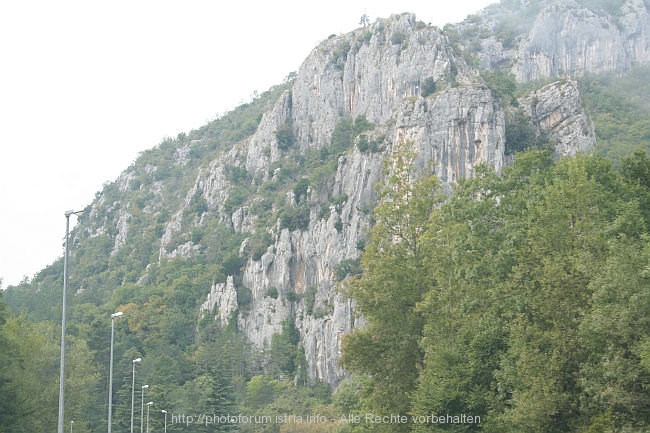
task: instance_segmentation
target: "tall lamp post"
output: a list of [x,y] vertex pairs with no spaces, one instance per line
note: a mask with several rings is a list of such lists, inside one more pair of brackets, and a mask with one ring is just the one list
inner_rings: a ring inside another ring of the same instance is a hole
[[149,433],[149,412],[150,406],[154,403],[152,402],[148,402],[147,405],[147,427],[146,432]]
[[136,364],[140,363],[142,360],[141,358],[137,358],[132,361],[133,368],[132,379],[132,385],[131,414],[130,433],[133,433],[134,415],[134,396],[135,374],[135,368]]
[[58,433],[64,433],[64,402],[65,380],[65,357],[66,335],[66,321],[67,287],[67,266],[68,252],[69,230],[69,222],[70,216],[74,214],[77,215],[83,211],[75,211],[69,210],[65,212],[66,221],[65,242],[63,279],[62,308],[62,316],[61,329],[62,335],[61,340],[60,363],[59,403],[58,412],[58,424],[57,429]]
[[71,420],[70,423],[70,433],[72,433],[72,427],[74,423],[74,420]]
[[167,412],[166,410],[162,410],[162,412],[164,415],[164,433],[166,433],[167,421]]
[[141,433],[145,430],[143,430],[144,422],[144,395],[145,391],[143,391],[149,387],[148,383],[147,385],[144,385],[140,388],[142,388],[141,397],[142,397],[141,410],[141,426],[140,433]]
[[124,312],[118,312],[111,314],[111,340],[110,353],[109,376],[109,390],[108,425],[108,433],[111,433],[112,413],[112,398],[113,366],[113,357],[114,335],[114,322],[115,318],[122,316]]

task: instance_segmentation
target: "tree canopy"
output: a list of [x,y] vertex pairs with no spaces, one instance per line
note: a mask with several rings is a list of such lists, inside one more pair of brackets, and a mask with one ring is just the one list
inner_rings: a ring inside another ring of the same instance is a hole
[[[647,273],[650,249],[646,231],[649,214],[638,198],[648,192],[642,181],[649,162],[642,151],[626,159],[621,171],[600,156],[580,156],[555,162],[547,151],[531,151],[517,155],[514,164],[498,174],[486,167],[478,168],[476,178],[462,180],[442,205],[431,179],[422,179],[404,191],[394,178],[391,188],[385,188],[378,208],[378,217],[362,259],[363,276],[349,284],[348,294],[356,300],[369,325],[345,337],[343,364],[360,378],[364,409],[426,417],[434,413],[480,417],[480,423],[414,424],[403,428],[418,431],[492,431],[496,432],[644,431],[650,427],[650,320],[650,287]],[[383,216],[389,206],[391,218]]]

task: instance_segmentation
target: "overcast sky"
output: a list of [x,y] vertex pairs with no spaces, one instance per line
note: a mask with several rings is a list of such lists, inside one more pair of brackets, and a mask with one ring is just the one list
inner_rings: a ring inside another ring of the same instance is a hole
[[318,3],[305,1],[235,1],[205,0],[161,1],[141,0],[81,1],[18,0],[0,2],[0,276],[5,286],[19,283],[24,276],[30,277],[62,255],[66,210],[79,210],[90,204],[102,185],[113,180],[136,159],[139,153],[160,143],[162,139],[195,129],[250,99],[255,90],[260,93],[281,82],[291,72],[296,71],[312,49],[330,35],[348,32],[358,27],[361,15],[367,14],[371,22],[401,12],[414,12],[419,20],[439,26],[460,20],[497,0],[432,1],[332,0]]

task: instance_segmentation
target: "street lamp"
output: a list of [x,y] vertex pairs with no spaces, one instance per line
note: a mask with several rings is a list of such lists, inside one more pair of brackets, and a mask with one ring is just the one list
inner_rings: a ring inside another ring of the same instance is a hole
[[70,422],[70,433],[72,433],[72,427],[74,422],[72,419]]
[[150,406],[154,403],[152,402],[148,402],[147,405],[147,427],[146,432],[149,433],[149,412]]
[[64,402],[65,380],[65,356],[66,334],[66,324],[67,278],[68,240],[69,242],[69,222],[70,216],[74,214],[77,215],[83,211],[75,211],[69,210],[65,212],[66,221],[65,242],[63,279],[62,308],[61,336],[60,367],[59,400],[58,415],[58,424],[57,429],[58,433],[63,433],[64,427]]
[[166,433],[167,421],[167,412],[166,410],[162,410],[162,413],[164,413],[164,433]]
[[108,419],[108,433],[111,433],[112,413],[112,393],[113,371],[113,357],[114,335],[114,322],[115,318],[122,316],[124,312],[118,312],[111,314],[111,340],[110,353],[109,376],[109,396]]
[[141,362],[142,360],[141,358],[137,358],[132,361],[133,368],[132,381],[132,389],[131,410],[131,416],[130,433],[133,433],[134,411],[134,395],[135,373],[135,366],[136,364]]
[[141,426],[140,433],[141,433],[145,430],[143,430],[144,420],[144,395],[145,391],[143,391],[149,387],[148,383],[147,385],[144,385],[140,388],[142,388],[141,397],[142,397],[141,416]]

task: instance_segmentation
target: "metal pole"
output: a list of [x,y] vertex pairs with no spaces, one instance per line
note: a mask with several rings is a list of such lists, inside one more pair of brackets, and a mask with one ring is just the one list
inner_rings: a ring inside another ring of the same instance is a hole
[[72,427],[74,422],[72,419],[70,422],[70,433],[72,433]]
[[148,402],[147,405],[147,427],[146,432],[149,433],[149,410],[152,403],[153,405],[153,402]]
[[145,430],[143,430],[144,422],[144,390],[148,388],[150,386],[148,385],[143,385],[142,388],[141,396],[142,398],[141,417],[141,426],[140,433],[141,433]]
[[69,220],[74,211],[66,211],[65,214],[66,219],[65,242],[63,281],[62,306],[61,337],[60,366],[59,400],[58,413],[58,424],[57,433],[63,433],[64,429],[64,410],[65,376],[65,357],[66,335],[66,318],[67,284],[67,267],[68,251],[69,229]]
[[162,410],[162,411],[164,414],[164,433],[166,433],[167,423],[167,412],[166,410]]
[[130,433],[133,433],[134,415],[134,396],[135,374],[135,367],[136,363],[140,363],[141,362],[141,358],[137,358],[132,361],[133,367],[132,381],[131,412],[131,416]]
[[118,312],[111,315],[111,340],[110,353],[109,376],[109,390],[108,425],[108,433],[111,433],[112,421],[112,399],[113,365],[113,356],[114,334],[114,319],[122,315],[122,312]]

